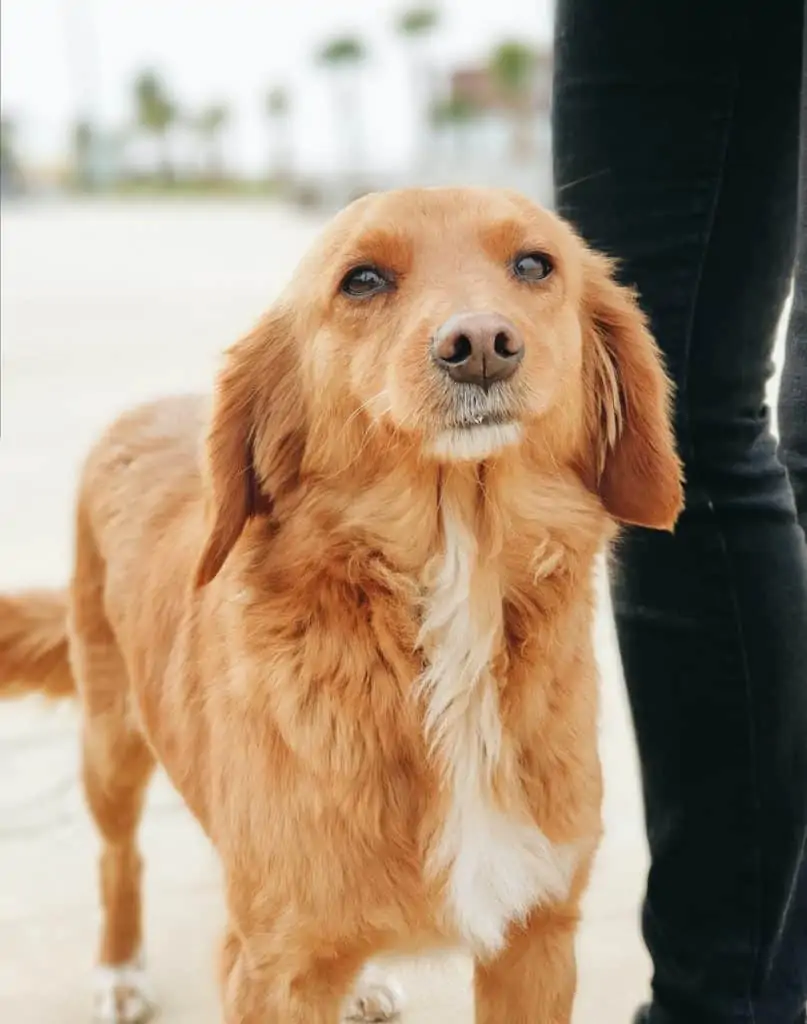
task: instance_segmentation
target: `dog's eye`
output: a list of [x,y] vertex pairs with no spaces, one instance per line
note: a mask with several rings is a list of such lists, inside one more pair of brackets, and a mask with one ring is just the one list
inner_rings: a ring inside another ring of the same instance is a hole
[[343,293],[351,297],[362,298],[368,297],[389,289],[392,285],[390,278],[377,268],[372,266],[366,265],[354,269],[348,272],[341,283],[340,288]]
[[554,270],[552,262],[548,256],[539,252],[524,253],[513,261],[513,271],[516,277],[527,282],[537,282],[546,279]]

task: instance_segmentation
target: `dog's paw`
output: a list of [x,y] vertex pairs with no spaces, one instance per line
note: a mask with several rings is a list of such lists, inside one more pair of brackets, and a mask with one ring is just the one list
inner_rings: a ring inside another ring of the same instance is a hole
[[93,1021],[97,1024],[143,1024],[153,1016],[155,1007],[144,970],[139,961],[117,965],[100,965],[95,969],[94,990],[94,1006]]
[[344,1015],[345,1021],[378,1022],[390,1021],[398,1018],[403,1008],[404,1002],[402,989],[395,980],[381,974],[377,968],[369,968],[362,974],[348,1003]]

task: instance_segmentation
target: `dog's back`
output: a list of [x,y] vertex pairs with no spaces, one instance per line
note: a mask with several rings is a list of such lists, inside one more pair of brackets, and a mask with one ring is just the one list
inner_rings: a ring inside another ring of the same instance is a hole
[[179,613],[203,538],[204,514],[199,458],[208,408],[206,400],[195,397],[167,398],[135,409],[113,422],[89,455],[82,476],[78,499],[74,601],[81,601],[84,586],[92,585],[99,573],[103,576],[104,608],[120,642],[127,646],[137,645],[138,620],[147,612],[146,634],[153,649],[155,620]]
[[188,396],[163,399],[137,408],[116,420],[93,448],[86,462],[80,486],[79,513],[87,517],[102,556],[108,561],[113,557],[118,566],[127,565],[127,557],[142,559],[143,546],[158,545],[180,527],[180,522],[201,510],[201,483],[199,455],[209,405],[203,398]]
[[[70,590],[52,591],[39,590],[0,598],[0,688],[6,697],[33,690],[54,698],[69,696],[76,691],[70,664],[68,618],[69,607],[101,592],[103,608],[128,622],[161,577],[160,589],[182,588],[190,572],[171,573],[186,552],[192,561],[201,545],[202,516],[201,483],[198,454],[209,404],[201,397],[173,397],[143,405],[123,415],[110,426],[89,453],[81,479],[77,504],[74,572]],[[159,556],[144,560],[143,551],[160,552]],[[176,603],[176,593],[167,604]]]

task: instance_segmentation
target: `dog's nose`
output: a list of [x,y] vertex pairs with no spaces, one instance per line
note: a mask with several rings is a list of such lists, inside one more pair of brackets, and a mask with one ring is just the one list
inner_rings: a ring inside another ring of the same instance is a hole
[[505,380],[513,375],[524,356],[524,343],[516,327],[500,314],[481,312],[470,312],[456,315],[447,320],[435,333],[432,344],[432,357],[439,367],[456,382],[488,387],[492,382]]

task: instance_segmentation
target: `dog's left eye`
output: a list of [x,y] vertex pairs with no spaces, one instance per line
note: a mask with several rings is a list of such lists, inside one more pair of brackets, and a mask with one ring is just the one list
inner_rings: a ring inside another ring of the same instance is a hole
[[538,252],[524,253],[513,261],[513,272],[518,278],[528,282],[537,282],[546,279],[552,272],[554,268],[551,259],[545,254]]
[[366,265],[354,269],[347,273],[340,284],[340,290],[347,295],[358,298],[365,298],[387,290],[392,286],[392,281],[380,270],[373,266]]

